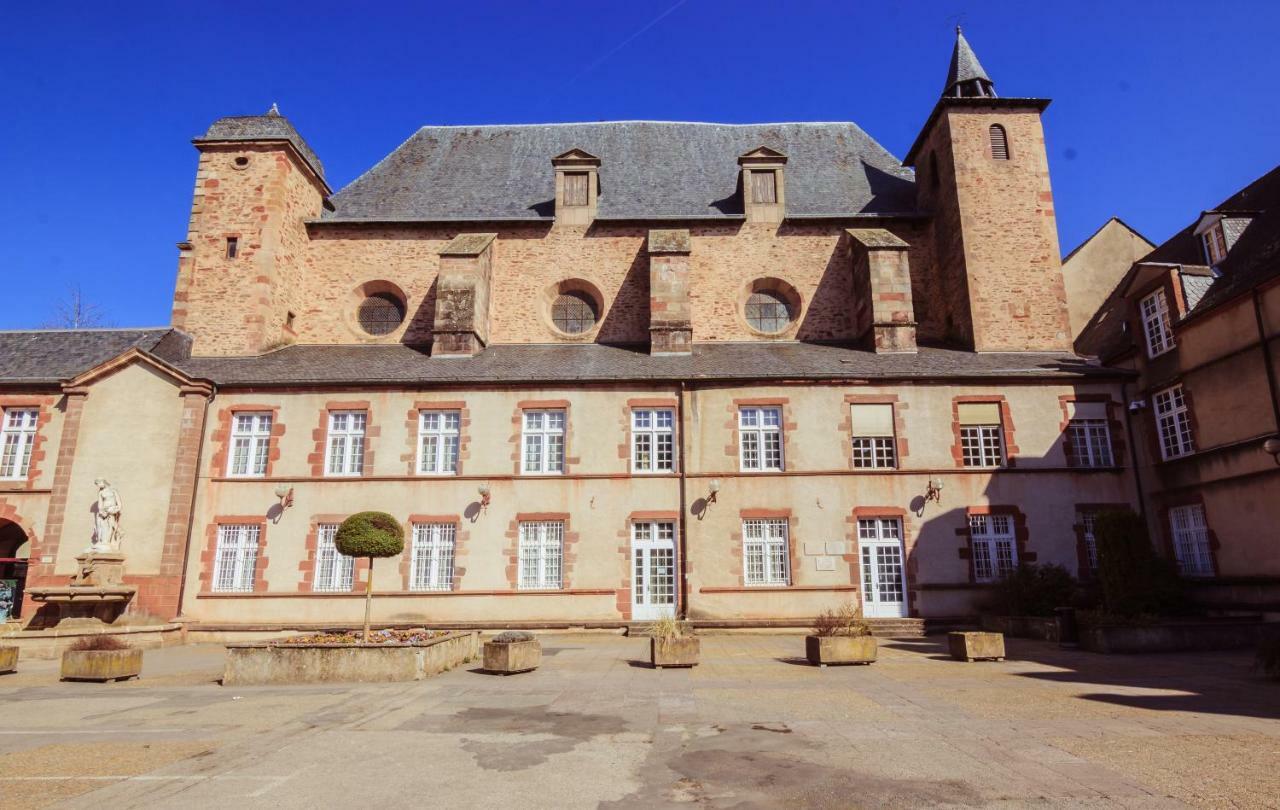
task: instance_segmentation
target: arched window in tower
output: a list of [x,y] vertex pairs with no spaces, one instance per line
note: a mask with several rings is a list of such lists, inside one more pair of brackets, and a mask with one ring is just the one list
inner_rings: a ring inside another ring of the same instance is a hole
[[1009,160],[1009,151],[1006,130],[1001,124],[992,124],[989,129],[991,149],[991,157],[996,160]]

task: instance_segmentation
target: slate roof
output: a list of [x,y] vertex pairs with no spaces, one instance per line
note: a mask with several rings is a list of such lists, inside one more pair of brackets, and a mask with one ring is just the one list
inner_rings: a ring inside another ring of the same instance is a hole
[[172,363],[189,355],[191,342],[189,336],[168,327],[147,329],[40,330],[22,331],[0,331],[0,385],[55,385],[70,379],[133,348],[139,348]]
[[914,173],[853,123],[789,123],[744,125],[626,121],[570,124],[423,127],[378,164],[332,197],[334,211],[326,212],[320,222],[369,221],[410,221],[551,220],[554,216],[554,173],[550,159],[577,147],[600,158],[599,220],[730,219],[743,217],[738,156],[763,145],[786,154],[786,196],[788,217],[824,217],[915,212]]
[[946,85],[943,92],[944,96],[955,95],[954,91],[958,84],[980,78],[990,84],[994,84],[982,66],[972,48],[957,26],[957,37],[949,68]]
[[211,125],[204,136],[193,139],[194,143],[221,141],[283,140],[290,142],[320,179],[324,178],[323,165],[315,153],[293,126],[288,119],[278,113],[270,113],[257,116],[232,116],[220,118]]
[[1063,378],[1112,377],[1125,374],[1065,353],[982,353],[922,347],[917,354],[876,354],[864,350],[815,344],[758,342],[696,345],[691,356],[650,356],[644,348],[597,345],[495,345],[475,357],[432,359],[425,351],[403,345],[343,346],[295,345],[258,357],[230,358],[193,358],[176,364],[187,373],[222,385],[419,384],[459,384],[611,381],[865,379]]

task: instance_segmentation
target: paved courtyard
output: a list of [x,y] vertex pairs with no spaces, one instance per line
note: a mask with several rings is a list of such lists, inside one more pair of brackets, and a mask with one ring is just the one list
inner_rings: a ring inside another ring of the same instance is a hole
[[984,806],[1180,807],[1280,807],[1280,685],[1260,680],[1247,653],[1128,657],[1064,651],[1046,643],[1011,640],[1005,663],[958,663],[945,659],[940,638],[884,641],[875,666],[817,669],[800,664],[803,640],[795,635],[704,635],[702,665],[693,670],[652,671],[646,664],[647,640],[605,635],[544,635],[544,665],[534,673],[504,678],[481,673],[474,664],[420,683],[382,685],[222,688],[220,646],[197,646],[148,651],[143,680],[109,685],[57,683],[56,661],[24,661],[18,674],[0,677],[0,807],[387,807],[488,807],[621,808],[687,805],[715,808]]

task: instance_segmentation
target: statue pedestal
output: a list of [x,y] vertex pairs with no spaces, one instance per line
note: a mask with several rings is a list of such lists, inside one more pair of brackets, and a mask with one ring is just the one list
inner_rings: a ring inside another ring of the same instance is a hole
[[70,620],[75,624],[104,623],[109,624],[116,620],[136,593],[136,586],[124,584],[124,554],[114,551],[100,552],[90,551],[77,556],[77,569],[67,586],[30,587],[26,592],[34,602],[46,604],[49,610],[42,609],[32,621],[47,628]]

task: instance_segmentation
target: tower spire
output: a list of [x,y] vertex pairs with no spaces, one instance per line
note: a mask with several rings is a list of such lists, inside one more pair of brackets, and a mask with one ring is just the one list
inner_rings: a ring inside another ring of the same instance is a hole
[[983,68],[972,48],[962,33],[961,26],[956,26],[956,41],[951,60],[945,88],[942,95],[946,97],[995,97],[994,83]]

